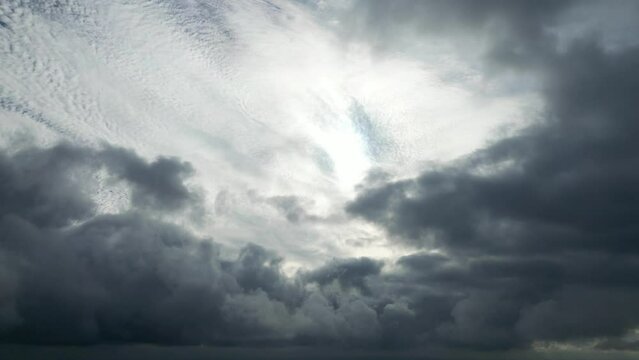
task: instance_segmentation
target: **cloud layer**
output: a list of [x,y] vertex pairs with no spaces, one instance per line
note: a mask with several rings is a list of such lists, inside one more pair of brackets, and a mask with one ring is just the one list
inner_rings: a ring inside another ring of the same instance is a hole
[[[639,107],[639,48],[634,37],[639,9],[634,2],[618,2],[608,10],[593,2],[552,1],[354,1],[345,5],[320,3],[163,3],[166,7],[118,3],[106,8],[70,2],[56,6],[9,3],[0,5],[0,28],[9,71],[1,72],[0,114],[15,123],[26,118],[56,134],[47,146],[33,146],[23,127],[2,138],[0,157],[0,342],[30,352],[29,346],[125,345],[135,354],[152,354],[157,346],[183,346],[186,355],[209,356],[192,346],[229,347],[245,358],[290,348],[284,359],[320,349],[335,357],[383,358],[387,356],[450,358],[535,358],[563,348],[578,351],[561,357],[637,356],[639,320],[639,189]],[[447,124],[464,123],[440,140],[419,136],[444,115]],[[509,105],[534,107],[522,121],[484,121],[503,118]],[[156,47],[148,61],[138,51],[148,32]],[[487,142],[488,126],[516,123]],[[438,141],[465,144],[435,157]],[[149,29],[126,36],[113,23],[127,29]],[[486,133],[469,138],[473,122]],[[55,52],[41,45],[59,37]],[[71,35],[61,24],[73,24]],[[90,87],[94,77],[102,86]],[[103,139],[96,123],[105,128]]]
[[507,6],[491,7],[490,3],[482,3],[483,11],[471,13],[478,19],[463,22],[482,29],[492,17],[508,25],[515,39],[494,40],[491,49],[507,48],[513,40],[521,51],[514,57],[492,51],[484,60],[489,66],[525,66],[536,73],[546,105],[543,117],[538,123],[490,145],[459,161],[426,171],[414,178],[365,186],[356,199],[348,205],[348,212],[382,226],[399,241],[430,249],[438,249],[447,255],[416,255],[403,258],[399,262],[418,273],[418,282],[468,294],[452,310],[453,321],[436,330],[453,341],[481,346],[512,346],[534,340],[565,340],[622,336],[638,326],[639,316],[635,303],[639,292],[637,273],[637,191],[639,148],[633,140],[637,136],[635,95],[639,89],[639,53],[634,46],[609,53],[593,38],[587,37],[573,42],[564,49],[559,49],[554,37],[544,30],[544,24],[553,17],[539,14],[557,8],[555,1],[548,9],[540,3],[514,2]]
[[[0,220],[3,295],[0,299],[0,331],[3,341],[31,344],[91,344],[109,342],[176,344],[256,344],[346,342],[371,342],[379,336],[381,326],[373,306],[377,299],[365,299],[357,294],[366,288],[366,276],[379,274],[381,264],[367,258],[334,263],[294,279],[285,276],[281,269],[282,258],[258,245],[247,244],[234,259],[221,258],[219,248],[212,240],[197,238],[183,227],[160,220],[163,213],[176,211],[176,207],[199,205],[183,182],[191,170],[188,164],[172,158],[160,158],[149,162],[122,148],[105,147],[97,150],[68,145],[60,145],[47,149],[27,148],[12,154],[3,154],[0,164],[2,209]],[[99,214],[90,193],[92,174],[101,169],[107,172],[110,181],[118,181],[131,188],[129,209],[113,214]]]

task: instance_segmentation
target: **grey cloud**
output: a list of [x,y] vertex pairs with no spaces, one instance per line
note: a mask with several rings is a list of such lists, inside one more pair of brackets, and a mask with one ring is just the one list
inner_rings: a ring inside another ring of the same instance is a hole
[[392,49],[406,45],[405,43],[430,39],[440,41],[443,37],[462,48],[467,45],[478,46],[480,42],[486,48],[478,50],[482,53],[470,55],[497,62],[501,64],[518,67],[536,64],[553,51],[556,45],[556,39],[549,29],[563,12],[570,8],[572,1],[526,1],[522,0],[508,1],[496,0],[478,2],[467,0],[439,1],[400,0],[391,2],[385,1],[356,1],[352,7],[340,16],[341,29],[347,38],[363,39],[382,49]]
[[[548,251],[560,248],[605,248],[611,251],[634,251],[634,243],[629,237],[633,230],[636,212],[634,183],[639,175],[634,171],[637,151],[631,139],[636,130],[633,119],[637,116],[633,95],[639,86],[639,76],[633,69],[639,58],[635,50],[613,55],[605,55],[594,44],[578,44],[549,72],[548,101],[551,106],[548,124],[533,127],[521,135],[503,140],[479,152],[464,165],[424,173],[418,178],[390,183],[364,191],[347,209],[353,213],[382,224],[393,232],[421,242],[436,238],[445,247],[469,251],[476,247],[480,252],[487,247],[495,251]],[[477,169],[483,167],[495,169],[501,162],[512,162],[511,166],[491,174],[477,174]],[[532,236],[531,232],[543,235],[542,239]]]
[[[288,278],[281,271],[282,258],[255,244],[247,244],[235,259],[221,258],[217,244],[209,239],[198,238],[182,227],[159,220],[147,201],[136,201],[136,190],[151,197],[157,208],[172,210],[178,200],[186,205],[198,204],[182,181],[187,166],[175,159],[161,159],[148,163],[129,151],[107,147],[96,149],[60,145],[47,149],[29,148],[10,155],[2,153],[0,192],[5,200],[0,217],[0,281],[3,291],[0,297],[0,342],[32,344],[77,344],[124,343],[252,345],[351,343],[371,344],[381,331],[375,301],[336,289],[310,290],[302,277]],[[131,209],[117,214],[98,214],[88,191],[97,169],[103,169],[112,177],[133,187]],[[378,275],[381,265],[368,259],[343,260],[338,278],[347,286],[363,286],[363,277]]]
[[627,329],[633,329],[639,321],[639,316],[634,305],[639,299],[639,290],[635,287],[626,288],[606,287],[595,287],[583,284],[563,287],[554,294],[549,299],[524,309],[520,320],[517,325],[517,330],[529,338],[561,340],[575,338],[594,338],[605,336],[621,338],[627,333]]
[[132,202],[136,206],[153,208],[178,209],[187,205],[192,206],[197,198],[193,192],[186,187],[184,181],[193,174],[194,170],[190,164],[174,158],[160,157],[149,163],[133,154],[127,150],[119,148],[108,147],[98,155],[110,169],[111,173],[125,180],[133,186]]
[[605,351],[616,350],[635,351],[639,350],[639,341],[635,340],[615,339],[611,339],[600,342],[596,347],[597,348]]
[[384,263],[368,258],[353,259],[337,260],[332,262],[305,274],[305,279],[310,282],[314,282],[320,285],[326,285],[336,281],[342,287],[346,289],[355,288],[366,294],[371,293],[365,279],[371,276],[378,275]]
[[[18,325],[7,330],[2,336],[8,341],[34,343],[92,343],[106,341],[168,342],[172,343],[207,341],[218,328],[213,324],[219,317],[218,308],[223,300],[225,281],[223,274],[211,266],[211,247],[205,243],[198,243],[179,229],[136,216],[119,215],[98,217],[71,231],[44,231],[34,228],[18,219],[4,219],[2,226],[4,233],[17,244],[3,244],[3,248],[20,261],[17,273],[19,285],[15,300],[16,311],[19,316]],[[191,308],[186,314],[184,308]]]
[[[568,5],[571,1],[541,1],[531,2],[520,0],[512,1],[496,0],[477,2],[466,0],[457,0],[442,2],[432,1],[401,0],[396,2],[374,1],[359,2],[353,7],[357,10],[362,12],[366,24],[373,25],[383,22],[397,26],[407,25],[406,23],[412,23],[426,29],[453,31],[455,26],[474,27],[481,27],[491,20],[507,23],[516,34],[529,34],[538,32],[540,24]],[[385,31],[384,27],[379,27],[379,31]]]
[[13,213],[42,226],[58,226],[89,217],[94,213],[95,207],[88,192],[92,190],[83,184],[91,175],[104,167],[113,179],[125,181],[132,189],[132,205],[136,207],[145,207],[157,210],[174,210],[184,206],[187,202],[192,206],[197,202],[194,192],[187,189],[183,182],[192,172],[190,165],[170,158],[160,158],[150,163],[128,150],[106,146],[101,149],[85,149],[66,144],[61,144],[46,150],[36,148],[20,150],[10,156],[3,153],[0,159],[0,168],[3,185],[0,189],[0,215]]
[[[347,207],[349,213],[380,225],[396,238],[416,247],[437,248],[445,255],[418,254],[399,259],[405,274],[392,279],[396,287],[410,292],[405,284],[411,281],[422,286],[423,301],[428,301],[428,294],[445,294],[449,301],[444,311],[451,317],[438,320],[429,337],[457,346],[490,348],[526,346],[536,340],[564,341],[578,339],[608,338],[612,343],[639,326],[639,313],[634,305],[639,284],[637,277],[637,216],[639,212],[637,191],[639,148],[636,144],[638,111],[635,96],[639,91],[639,49],[631,47],[611,52],[590,37],[572,42],[563,50],[536,51],[546,107],[545,120],[507,138],[501,139],[464,159],[423,173],[416,178],[381,182],[360,187],[359,194]],[[412,309],[420,309],[418,293],[410,296]],[[523,26],[522,34],[529,34],[528,23],[514,21],[511,26]]]
[[[33,215],[28,202],[18,201],[6,204],[0,219],[0,284],[4,290],[0,297],[0,341],[27,344],[97,344],[108,343],[203,344],[237,346],[277,345],[332,346],[386,350],[421,346],[445,348],[462,347],[491,350],[523,347],[538,339],[569,339],[575,336],[604,336],[614,341],[638,321],[625,290],[606,292],[614,278],[617,286],[632,288],[636,280],[626,269],[639,266],[632,254],[612,261],[595,254],[568,257],[563,261],[543,253],[536,258],[520,256],[472,256],[463,260],[455,255],[417,253],[398,260],[398,270],[382,272],[383,263],[369,258],[339,259],[290,278],[282,274],[282,257],[255,244],[247,244],[234,259],[222,258],[214,241],[198,238],[179,226],[160,221],[142,204],[134,202],[130,211],[109,215],[70,213],[55,223]],[[17,178],[20,165],[37,173],[57,174],[60,183],[76,178],[73,190],[56,187],[33,187],[41,205],[61,206],[66,198],[80,198],[88,210],[94,208],[84,188],[91,179],[82,168],[92,168],[97,150],[60,146],[48,149],[29,149],[3,157],[1,173]],[[594,311],[601,303],[616,310],[600,314],[596,325],[581,323],[580,310]],[[16,182],[3,181],[1,192],[9,194]],[[103,165],[119,177],[121,167]],[[596,262],[603,271],[589,272],[591,262]],[[548,328],[549,318],[558,324]]]
[[280,267],[283,260],[284,259],[258,245],[254,244],[248,244],[241,251],[236,261],[224,265],[232,273],[238,283],[241,287],[250,291],[263,291],[273,299],[280,301],[291,307],[298,306],[303,299],[304,294],[299,285],[288,281],[283,277]]
[[[388,31],[401,21],[422,31],[481,33],[505,34],[491,42],[487,62],[538,69],[547,107],[547,119],[515,136],[499,140],[462,161],[424,173],[414,179],[392,180],[390,174],[372,173],[347,210],[352,214],[380,225],[396,238],[418,248],[438,248],[439,252],[422,251],[400,258],[392,269],[382,272],[383,264],[369,258],[339,259],[291,278],[282,274],[282,257],[251,243],[234,259],[222,258],[214,241],[197,237],[185,229],[156,219],[157,212],[197,208],[200,196],[185,184],[193,169],[176,158],[161,158],[148,162],[130,151],[109,147],[93,149],[62,145],[47,149],[31,148],[0,156],[0,315],[0,342],[32,344],[79,344],[128,343],[242,345],[314,345],[322,347],[381,349],[418,348],[422,356],[437,348],[463,348],[486,351],[528,347],[537,341],[567,341],[602,338],[601,348],[633,348],[626,335],[639,327],[638,294],[637,199],[638,164],[636,95],[639,91],[639,53],[635,47],[609,52],[594,40],[582,40],[558,52],[546,26],[568,5],[563,2],[359,2],[355,9],[366,9],[364,29],[382,29],[366,36],[384,37],[396,34]],[[117,215],[99,215],[90,195],[91,174],[99,170],[131,188],[131,209]],[[276,197],[269,200],[292,222],[310,218],[297,197]],[[227,212],[229,200],[220,192],[218,212]],[[494,358],[491,351],[473,357]],[[600,356],[580,353],[567,358]]]
[[10,157],[3,153],[0,157],[0,178],[2,182],[0,189],[0,215],[16,214],[40,226],[55,225],[63,225],[72,219],[78,219],[90,215],[93,210],[93,204],[79,189],[71,174],[76,163],[85,161],[85,156],[75,151],[70,146],[59,146],[49,151],[29,150],[20,152]]
[[278,195],[262,199],[257,196],[257,200],[264,201],[278,210],[281,214],[285,216],[288,221],[294,224],[315,223],[331,223],[344,221],[342,214],[331,214],[327,216],[318,215],[307,210],[313,203],[311,199],[301,197],[293,195]]
[[451,311],[452,319],[438,326],[436,333],[446,341],[459,346],[468,346],[491,349],[502,348],[510,348],[518,345],[517,334],[511,330],[513,325],[517,320],[519,315],[519,304],[508,298],[494,292],[480,292],[471,292],[473,293],[456,303]]
[[293,223],[297,223],[301,221],[308,220],[317,220],[317,217],[308,213],[303,206],[299,198],[295,196],[290,195],[288,196],[275,196],[268,198],[268,202],[277,208],[285,216],[287,220]]

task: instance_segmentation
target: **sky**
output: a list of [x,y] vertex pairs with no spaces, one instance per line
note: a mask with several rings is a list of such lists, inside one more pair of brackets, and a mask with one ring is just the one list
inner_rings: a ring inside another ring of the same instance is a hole
[[151,358],[210,359],[639,359],[639,162],[639,1],[412,0],[380,1],[153,0],[141,1],[51,0],[0,0],[0,357],[11,359]]

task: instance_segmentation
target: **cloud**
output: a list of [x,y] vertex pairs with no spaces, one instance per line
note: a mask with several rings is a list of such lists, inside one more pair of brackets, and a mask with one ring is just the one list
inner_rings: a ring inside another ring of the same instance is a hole
[[348,40],[365,40],[381,49],[394,51],[411,48],[410,43],[433,43],[442,44],[442,39],[474,60],[485,59],[498,60],[501,64],[519,67],[534,64],[555,48],[554,36],[548,30],[566,10],[570,9],[572,1],[485,1],[479,2],[463,0],[456,0],[443,2],[435,1],[404,0],[395,2],[375,1],[356,1],[345,11],[339,11],[340,29]]
[[109,168],[111,173],[126,181],[134,187],[131,200],[135,206],[154,208],[158,207],[169,210],[177,209],[188,205],[193,206],[197,198],[195,193],[189,190],[183,182],[195,172],[189,163],[180,161],[176,158],[160,157],[149,163],[136,156],[129,151],[119,148],[109,147],[97,155]]
[[[426,172],[417,178],[389,183],[366,190],[347,208],[352,213],[382,224],[392,232],[421,243],[429,239],[428,234],[437,234],[437,245],[459,250],[532,251],[544,252],[560,248],[580,247],[584,249],[601,248],[612,251],[631,250],[634,246],[624,231],[632,231],[637,210],[632,199],[635,193],[633,185],[638,175],[634,170],[637,150],[630,139],[636,128],[633,119],[638,115],[631,96],[639,85],[639,75],[633,69],[639,58],[636,50],[607,55],[593,43],[578,44],[548,71],[547,97],[549,108],[547,123],[529,128],[520,135],[502,140],[476,153],[463,164]],[[545,236],[533,236],[532,232]]]
[[77,181],[74,181],[71,173],[76,163],[85,161],[85,156],[76,152],[69,146],[60,146],[48,151],[23,151],[9,158],[4,152],[0,160],[0,168],[2,180],[2,186],[0,190],[0,214],[4,216],[14,214],[41,226],[54,225],[66,225],[70,220],[79,219],[92,214],[93,210],[93,204],[77,185]]
[[[94,178],[90,173],[99,166],[119,181],[142,187],[143,180],[122,176],[123,164],[135,164],[142,169],[151,169],[157,160],[148,162],[125,150],[110,148],[96,149],[65,145],[50,148],[31,148],[3,154],[0,171],[4,175],[0,194],[20,194],[5,204],[0,221],[1,284],[5,290],[0,298],[0,338],[4,343],[51,344],[153,343],[167,345],[299,345],[324,347],[332,344],[347,348],[389,349],[423,347],[499,350],[529,346],[533,341],[599,337],[617,341],[639,321],[633,308],[636,280],[631,270],[639,265],[632,253],[613,259],[605,253],[556,253],[530,256],[518,253],[473,253],[465,258],[455,255],[468,253],[452,246],[450,254],[417,253],[400,258],[390,270],[381,272],[385,263],[368,258],[339,259],[289,277],[282,272],[282,257],[255,244],[246,244],[235,258],[220,256],[220,247],[210,239],[196,237],[185,227],[163,221],[157,209],[172,210],[173,198],[154,196],[155,208],[132,200],[130,209],[113,214],[98,213],[88,191]],[[42,176],[19,182],[27,173],[46,174],[52,186],[39,186]],[[159,175],[174,180],[182,168],[175,166]],[[80,211],[55,212],[69,203],[78,203]],[[610,310],[584,319],[583,312],[596,312],[602,305]],[[37,206],[30,203],[27,194],[37,195]],[[177,189],[185,186],[181,180],[173,184]],[[35,213],[32,207],[51,210]],[[32,190],[14,191],[23,185]],[[172,183],[164,179],[155,179],[161,184]]]
[[300,198],[292,195],[286,196],[274,196],[267,199],[267,201],[279,210],[286,218],[289,222],[298,223],[301,221],[307,221],[320,220],[319,216],[309,214],[304,207]]
[[[0,255],[8,260],[3,265],[3,278],[11,292],[1,298],[3,339],[10,341],[32,343],[91,343],[110,339],[116,341],[158,341],[181,342],[186,335],[201,338],[202,321],[212,321],[225,292],[223,274],[210,265],[216,251],[214,245],[196,240],[184,230],[172,225],[153,220],[151,214],[167,209],[173,210],[178,201],[186,201],[191,194],[178,179],[187,167],[183,163],[163,158],[149,163],[127,150],[109,147],[94,149],[61,144],[49,149],[28,148],[9,155],[3,153],[0,168],[3,180],[0,187],[3,206],[0,221],[3,236],[0,242]],[[94,172],[103,167],[115,180],[124,181],[132,187],[132,211],[109,215],[99,215],[89,192]],[[195,311],[177,316],[183,306],[192,306]],[[182,334],[185,326],[192,330],[191,334]],[[154,202],[153,210],[146,208],[148,202]],[[162,329],[153,326],[162,321]]]
[[305,275],[305,279],[310,282],[314,282],[323,286],[336,281],[342,287],[347,289],[354,288],[366,294],[371,293],[365,280],[370,276],[379,275],[382,267],[384,263],[368,258],[351,259],[337,260],[313,270]]
[[[143,158],[131,150],[108,145],[97,148],[63,144],[47,148],[27,148],[0,152],[0,327],[1,343],[66,345],[88,344],[223,345],[241,347],[309,346],[370,351],[374,357],[388,350],[413,349],[420,355],[463,358],[467,349],[475,358],[512,357],[509,351],[533,349],[538,343],[599,342],[584,351],[585,357],[597,356],[596,349],[633,349],[636,343],[630,336],[639,326],[639,260],[637,238],[639,148],[636,144],[638,110],[634,101],[639,89],[639,51],[634,46],[611,50],[590,35],[561,48],[551,28],[559,17],[572,9],[568,2],[404,2],[356,2],[347,25],[359,30],[363,39],[391,46],[397,34],[410,33],[406,40],[429,33],[455,40],[479,37],[486,40],[480,55],[482,64],[492,68],[535,70],[546,108],[543,119],[514,135],[496,140],[466,158],[432,167],[415,177],[395,180],[393,172],[373,171],[346,209],[351,215],[382,227],[403,248],[415,248],[415,253],[382,262],[368,257],[340,258],[290,276],[284,273],[285,256],[257,244],[273,234],[263,228],[250,244],[237,242],[238,256],[225,255],[217,243],[167,219],[182,212],[203,211],[202,194],[188,185],[195,171],[191,164],[174,157]],[[324,219],[305,210],[307,196],[263,196],[257,200],[279,210],[296,227]],[[99,208],[93,193],[97,185],[126,187],[127,207],[108,214]],[[363,107],[356,128],[373,143],[387,143]],[[233,192],[221,190],[215,201],[216,215],[235,214]],[[179,92],[180,87],[161,84],[163,89]],[[295,242],[308,242],[303,230]],[[323,230],[334,225],[325,220]]]
[[3,185],[0,192],[0,215],[15,214],[40,226],[58,226],[85,219],[95,213],[95,206],[89,194],[90,188],[83,183],[100,169],[105,169],[114,181],[123,181],[132,189],[131,206],[136,207],[147,207],[159,211],[176,210],[188,203],[191,207],[197,203],[195,193],[185,187],[182,181],[193,173],[189,164],[170,158],[159,158],[149,163],[129,150],[107,146],[100,149],[87,149],[64,143],[49,149],[32,148],[19,151],[10,157],[4,153],[0,157]]
[[[4,342],[31,344],[95,344],[111,342],[172,344],[259,344],[337,342],[371,342],[379,332],[378,314],[368,300],[334,289],[327,291],[307,289],[305,279],[285,277],[281,267],[283,258],[258,245],[246,244],[235,258],[221,257],[219,245],[209,239],[196,237],[185,227],[162,221],[162,211],[173,211],[175,207],[198,206],[198,201],[184,183],[191,171],[187,164],[176,159],[162,158],[148,162],[130,151],[107,146],[97,149],[62,144],[49,148],[26,148],[10,154],[4,151],[0,165],[0,194],[4,200],[0,220],[0,257],[2,261],[0,282],[5,290],[0,297],[0,339]],[[96,180],[92,173],[102,168],[112,178],[132,187],[130,208],[114,214],[99,213],[89,191]],[[345,286],[364,286],[363,277],[378,274],[381,264],[368,259],[341,260],[337,277]]]
[[[478,347],[517,347],[536,340],[590,339],[622,336],[639,326],[639,312],[633,307],[639,283],[634,275],[639,258],[637,251],[637,192],[639,149],[634,140],[637,134],[635,95],[639,89],[639,50],[633,46],[610,53],[595,39],[588,37],[573,41],[566,49],[558,50],[550,37],[537,38],[546,19],[533,9],[525,10],[522,3],[513,3],[513,9],[507,6],[474,15],[483,22],[487,17],[496,17],[515,28],[523,46],[535,52],[546,108],[543,120],[526,128],[519,133],[499,140],[459,161],[432,168],[413,178],[362,185],[358,196],[347,206],[348,213],[380,225],[397,240],[419,248],[436,249],[443,255],[414,255],[399,259],[408,277],[436,294],[461,295],[449,312],[451,318],[436,326],[434,333],[441,341]],[[548,51],[535,50],[540,41]],[[515,64],[526,65],[524,60],[511,59]]]

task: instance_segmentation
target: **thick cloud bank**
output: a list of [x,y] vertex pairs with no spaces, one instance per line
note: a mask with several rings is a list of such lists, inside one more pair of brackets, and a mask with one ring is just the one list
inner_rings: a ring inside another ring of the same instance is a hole
[[[560,341],[624,336],[639,326],[639,257],[637,217],[639,213],[639,148],[637,144],[639,111],[636,96],[639,90],[639,49],[634,46],[610,51],[590,36],[570,42],[564,49],[558,49],[556,39],[543,29],[550,16],[537,16],[542,11],[556,10],[556,6],[545,8],[542,3],[513,2],[513,6],[485,7],[491,16],[516,29],[518,56],[497,56],[494,50],[484,60],[488,65],[504,69],[526,65],[540,80],[546,107],[543,120],[513,136],[498,141],[462,160],[423,172],[416,178],[365,185],[357,198],[348,205],[348,212],[382,226],[399,241],[440,251],[448,255],[412,255],[399,260],[416,282],[441,289],[447,294],[465,294],[452,308],[450,321],[436,328],[437,334],[457,343],[481,346],[516,346],[538,340]],[[481,12],[474,12],[471,24],[478,29],[485,29],[487,21]],[[492,42],[491,50],[498,49],[514,40],[509,38]],[[534,60],[525,54],[535,53]],[[523,15],[527,21],[518,20]]]
[[[0,197],[2,201],[0,216],[0,243],[2,296],[0,300],[0,335],[3,341],[32,344],[88,344],[106,342],[147,342],[163,344],[222,344],[335,341],[369,341],[380,335],[380,325],[373,303],[348,292],[352,286],[365,287],[365,276],[379,273],[380,265],[368,259],[333,264],[338,270],[326,267],[305,277],[305,283],[285,277],[280,268],[282,259],[257,245],[246,245],[235,260],[220,258],[218,246],[209,239],[199,239],[181,227],[160,220],[162,213],[198,204],[183,181],[191,172],[188,164],[172,158],[162,158],[149,162],[124,149],[108,147],[98,150],[65,145],[46,149],[33,148],[3,155],[0,164]],[[89,192],[94,172],[106,170],[108,182],[121,182],[130,187],[130,208],[114,214],[99,214]],[[333,283],[336,290],[324,292],[317,287],[329,287]],[[315,290],[310,289],[310,284],[318,284]]]
[[[288,278],[281,270],[282,258],[258,245],[249,244],[233,259],[223,258],[213,240],[199,238],[180,226],[161,220],[163,214],[198,203],[190,198],[193,193],[184,183],[190,173],[189,165],[171,157],[148,161],[127,150],[110,147],[92,149],[62,144],[48,149],[30,148],[3,155],[0,164],[2,209],[0,220],[0,253],[1,261],[0,336],[3,342],[58,345],[71,344],[128,343],[240,345],[335,345],[383,349],[426,346],[501,349],[530,346],[535,340],[609,339],[600,346],[629,346],[621,337],[639,324],[635,303],[639,300],[636,274],[639,264],[631,246],[609,234],[607,243],[576,237],[564,241],[563,233],[580,230],[530,225],[522,221],[516,231],[508,230],[509,220],[487,213],[480,224],[470,221],[471,214],[457,217],[469,223],[465,242],[447,227],[455,221],[443,222],[433,242],[447,251],[448,255],[420,252],[401,258],[390,270],[382,272],[384,263],[367,258],[334,260],[321,267]],[[392,214],[413,200],[428,211],[429,198],[418,189],[412,200],[403,196],[408,182],[388,184],[362,195],[349,209],[378,220],[356,206],[378,193],[395,189],[374,207],[386,215],[383,225],[410,240],[434,227],[430,222],[396,225],[390,219],[407,218]],[[106,171],[106,181],[127,186],[131,189],[129,208],[112,214],[99,213],[89,191],[96,171]],[[468,176],[464,172],[437,176],[439,180]],[[473,212],[475,205],[464,205],[465,211]],[[447,210],[441,203],[435,207],[440,213]],[[512,176],[492,174],[486,178]],[[493,218],[504,227],[490,223]]]

